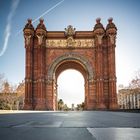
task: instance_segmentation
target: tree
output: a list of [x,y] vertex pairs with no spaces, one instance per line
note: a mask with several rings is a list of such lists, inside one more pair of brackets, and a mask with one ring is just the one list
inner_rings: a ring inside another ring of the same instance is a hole
[[3,85],[2,89],[2,93],[11,93],[11,89],[10,85],[8,81],[4,81],[2,85]]
[[85,105],[85,103],[83,101],[81,106],[84,111]]
[[8,101],[7,103],[5,99],[1,97],[0,100],[0,109],[3,110],[10,110],[10,105],[9,107]]
[[14,92],[17,93],[18,101],[18,109],[23,109],[24,105],[25,93],[25,83],[23,80],[22,82],[17,85],[19,86],[15,86],[15,88]]
[[4,74],[0,74],[0,93],[1,93],[3,86],[4,78]]
[[9,110],[16,109],[17,109],[17,100],[18,102],[17,94],[15,93],[1,93],[0,96],[0,109],[8,110],[11,109]]
[[83,101],[81,104],[77,104],[77,108],[75,109],[80,110],[84,110],[85,103]]
[[133,89],[140,88],[140,70],[137,70],[135,73],[135,75],[131,82],[129,84],[129,88]]
[[6,81],[3,74],[0,74],[0,109],[4,109],[6,110],[13,109],[17,109],[17,103],[18,99],[17,94],[13,91],[15,91],[15,87],[10,84],[9,83],[7,80]]
[[59,99],[58,104],[58,110],[63,110],[64,104],[63,100],[61,99]]
[[63,110],[66,111],[70,110],[69,109],[67,105],[68,104],[64,104]]

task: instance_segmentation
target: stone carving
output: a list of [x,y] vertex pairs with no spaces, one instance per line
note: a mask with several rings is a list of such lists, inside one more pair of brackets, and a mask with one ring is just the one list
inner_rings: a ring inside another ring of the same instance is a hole
[[100,44],[102,44],[102,39],[104,35],[103,34],[101,35],[97,35],[99,45]]
[[116,29],[112,28],[114,29],[110,28],[112,29],[108,29],[106,33],[109,37],[110,41],[111,44],[115,44],[116,38],[116,33],[117,35]]
[[84,48],[85,47],[86,48],[90,48],[95,46],[94,43],[94,39],[75,39],[75,40],[71,37],[70,37],[66,40],[67,39],[57,40],[46,40],[46,47],[49,48],[58,48],[62,47],[63,48],[67,47]]
[[116,35],[114,34],[109,34],[111,44],[115,44]]
[[44,35],[36,35],[38,39],[38,44],[41,45],[43,40]]
[[97,37],[98,44],[102,44],[102,39],[105,33],[104,29],[100,28],[101,29],[96,29],[94,32],[96,37]]
[[30,44],[30,41],[31,35],[24,35],[25,39],[25,44],[28,45]]
[[75,43],[74,39],[72,38],[74,37],[69,37],[67,40],[67,46],[69,47],[73,47]]
[[66,29],[65,27],[65,34],[68,36],[72,36],[76,33],[75,32],[76,29],[72,27],[74,26],[70,25],[69,26],[68,25]]

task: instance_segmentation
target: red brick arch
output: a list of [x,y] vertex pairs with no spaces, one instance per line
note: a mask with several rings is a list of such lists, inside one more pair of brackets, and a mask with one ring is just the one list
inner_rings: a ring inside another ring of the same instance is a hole
[[61,72],[69,68],[79,70],[77,71],[81,72],[85,80],[85,109],[89,110],[98,109],[117,109],[116,86],[116,81],[115,58],[115,41],[117,29],[110,18],[106,30],[100,22],[100,19],[97,19],[97,22],[95,26],[93,31],[77,31],[70,25],[63,31],[47,31],[42,19],[35,30],[30,20],[29,19],[24,29],[25,46],[26,52],[26,63],[25,70],[26,68],[25,83],[25,102],[24,109],[43,110],[57,110],[57,78]]

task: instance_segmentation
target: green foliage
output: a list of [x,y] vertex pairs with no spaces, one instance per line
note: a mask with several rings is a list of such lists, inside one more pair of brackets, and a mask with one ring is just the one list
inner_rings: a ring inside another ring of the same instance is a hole
[[7,110],[11,109],[13,110],[18,109],[22,109],[24,104],[24,83],[20,84],[18,89],[17,91],[17,87],[16,85],[14,86],[10,84],[9,83],[6,79],[5,81],[5,78],[3,74],[0,74],[0,109]]
[[10,110],[10,104],[3,99],[0,99],[0,109],[3,110]]
[[77,104],[77,106],[76,110],[84,110],[85,105],[83,101],[81,104]]
[[9,94],[4,93],[0,93],[0,109],[5,110],[13,110],[17,109],[17,105],[18,97],[17,98],[16,93],[7,93]]
[[63,110],[64,104],[63,100],[61,98],[58,102],[58,110]]

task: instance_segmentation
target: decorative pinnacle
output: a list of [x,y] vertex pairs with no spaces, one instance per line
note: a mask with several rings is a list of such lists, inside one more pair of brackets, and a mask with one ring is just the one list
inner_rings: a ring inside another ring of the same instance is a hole
[[40,18],[40,24],[43,24],[44,20],[43,18]]
[[99,22],[100,24],[101,18],[97,18],[96,21],[97,25]]
[[30,24],[32,23],[32,19],[28,18],[30,19],[27,20],[29,25]]
[[112,23],[113,19],[111,16],[108,20],[109,23]]

